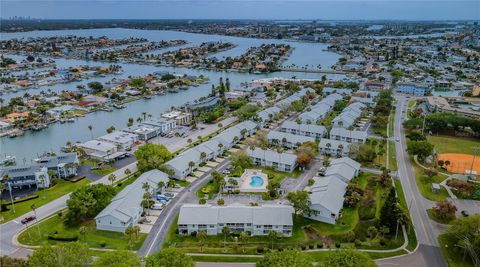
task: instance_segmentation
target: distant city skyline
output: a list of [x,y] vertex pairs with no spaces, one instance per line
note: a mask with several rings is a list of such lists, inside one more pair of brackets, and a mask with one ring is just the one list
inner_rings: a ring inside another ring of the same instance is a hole
[[234,0],[169,0],[165,1],[97,0],[84,1],[70,0],[44,0],[40,1],[24,0],[2,0],[0,4],[1,10],[0,14],[3,19],[16,16],[44,19],[247,19],[292,20],[301,19],[310,20],[314,19],[325,20],[480,20],[480,1],[404,1],[390,0],[364,1],[360,0],[346,1],[282,0],[248,0],[244,1]]

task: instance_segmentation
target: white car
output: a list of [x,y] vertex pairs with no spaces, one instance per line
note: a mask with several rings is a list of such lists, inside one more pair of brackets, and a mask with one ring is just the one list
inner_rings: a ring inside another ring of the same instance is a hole
[[165,205],[161,203],[157,203],[153,204],[150,208],[153,210],[161,210],[163,209]]
[[397,138],[396,141],[399,142],[400,140],[400,138]]
[[223,169],[222,174],[230,174],[230,171],[228,170],[224,170]]

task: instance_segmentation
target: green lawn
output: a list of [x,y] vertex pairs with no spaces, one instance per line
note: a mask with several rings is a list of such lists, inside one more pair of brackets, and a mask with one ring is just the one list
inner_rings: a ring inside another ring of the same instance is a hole
[[116,168],[109,166],[104,166],[99,169],[93,170],[91,172],[103,177],[115,171],[116,169]]
[[434,211],[435,210],[429,209],[428,208],[427,213],[429,218],[434,221],[441,224],[448,224],[453,219],[447,219],[439,218]]
[[443,255],[449,267],[473,267],[474,265],[469,259],[468,255],[464,257],[463,253],[458,253],[458,251],[454,249],[452,249],[454,245],[449,243],[448,241],[443,234],[438,237],[439,244]]
[[397,162],[396,158],[396,154],[395,143],[394,141],[389,141],[389,164],[388,168],[392,171],[394,171],[398,170]]
[[15,208],[16,212],[14,214],[13,211],[12,206],[8,206],[9,211],[5,211],[1,213],[2,217],[4,218],[4,222],[8,221],[23,215],[31,210],[32,203],[33,205],[34,203],[37,208],[46,204],[64,195],[74,191],[79,188],[91,182],[87,178],[75,183],[63,180],[58,180],[58,183],[54,186],[46,190],[37,192],[39,198],[34,199],[19,203],[15,204]]
[[[334,244],[340,243],[342,248],[349,248],[354,246],[353,241],[344,240],[353,233],[356,239],[362,239],[361,248],[378,249],[390,249],[398,247],[404,242],[402,234],[395,240],[386,238],[386,244],[380,244],[380,237],[369,239],[365,239],[365,233],[369,226],[375,225],[377,219],[374,212],[374,219],[366,221],[360,220],[359,213],[359,208],[363,203],[359,203],[358,207],[344,208],[342,215],[334,225],[324,223],[305,218],[301,216],[294,216],[294,225],[291,237],[284,237],[274,241],[274,249],[283,248],[306,248],[307,245],[322,244],[325,248],[330,247],[334,247]],[[186,253],[200,252],[207,253],[237,254],[239,253],[248,255],[259,254],[257,248],[272,248],[271,240],[265,237],[250,237],[248,241],[244,244],[239,242],[232,236],[227,236],[225,245],[223,235],[213,236],[208,236],[202,246],[196,237],[188,236],[184,236],[176,234],[178,217],[173,223],[168,232],[164,247],[173,247]],[[377,201],[373,209],[380,209],[384,202],[382,200],[387,189],[382,187],[374,182],[376,175],[369,173],[363,173],[356,179],[359,186],[364,189],[374,190]]]
[[473,154],[472,147],[480,147],[480,139],[446,136],[438,135],[440,136],[428,136],[428,141],[434,145],[438,153],[456,153]]
[[[89,247],[94,248],[123,249],[129,249],[128,241],[125,235],[121,233],[115,232],[96,230],[95,227],[95,223],[93,220],[82,224],[88,228],[88,229],[85,239],[79,233],[79,226],[75,227],[68,227],[64,225],[63,220],[60,216],[55,215],[42,221],[37,225],[32,226],[26,231],[20,234],[18,238],[19,242],[26,245],[39,245],[50,244],[52,245],[62,243],[62,241],[49,240],[47,236],[56,232],[59,235],[78,236],[80,242],[86,243]],[[133,244],[132,249],[134,250],[138,250],[146,237],[146,234],[140,234],[139,241]]]
[[433,201],[439,201],[447,199],[448,193],[446,189],[442,185],[439,193],[433,193],[432,188],[432,183],[439,183],[446,179],[447,177],[443,175],[437,175],[433,177],[431,181],[428,180],[428,176],[424,174],[423,169],[416,164],[412,158],[411,163],[413,167],[417,185],[423,197]]

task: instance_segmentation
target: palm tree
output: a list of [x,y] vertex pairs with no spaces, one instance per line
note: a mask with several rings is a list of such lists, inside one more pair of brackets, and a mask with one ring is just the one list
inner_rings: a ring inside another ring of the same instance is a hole
[[234,136],[233,141],[235,143],[237,143],[239,139],[238,136]]
[[338,154],[341,155],[342,155],[344,146],[341,144],[339,145],[338,146]]
[[157,186],[158,186],[158,189],[160,189],[160,194],[164,193],[163,192],[163,190],[165,186],[165,182],[164,181],[160,181]]
[[[250,235],[246,232],[242,232],[239,237],[239,239],[242,244],[242,245],[246,245],[247,242],[250,237]],[[242,246],[242,251],[245,252],[245,248],[246,247]]]
[[245,128],[241,130],[240,133],[242,137],[243,140],[245,137],[246,132],[247,134],[247,128],[246,130]]
[[113,184],[116,179],[116,175],[112,173],[112,175],[111,173],[108,177],[108,179],[111,183],[113,187]]
[[207,155],[206,152],[201,152],[200,154],[200,158],[202,162],[204,161]]
[[269,231],[267,236],[271,241],[271,248],[273,251],[273,244],[275,240],[281,237],[281,234],[278,232],[272,230],[270,231]]
[[220,153],[218,154],[222,155],[223,153],[223,146],[225,146],[221,143],[219,143],[218,146],[220,150]]
[[3,181],[7,183],[9,189],[11,202],[12,207],[13,211],[13,213],[16,213],[14,202],[12,194],[12,189],[11,184],[9,180],[10,180],[10,178],[8,174],[5,174],[3,177]]
[[222,228],[222,233],[224,236],[224,250],[226,246],[226,238],[230,233],[230,229],[226,226]]
[[88,128],[91,134],[91,138],[93,141],[93,131],[92,133],[93,128],[92,125],[88,125]]
[[146,120],[147,112],[142,112],[143,120]]
[[207,235],[205,231],[199,231],[196,236],[198,238],[200,245],[201,249],[201,253],[203,251],[203,247],[205,243],[205,241],[207,237]]
[[190,169],[190,174],[193,170],[193,166],[194,168],[195,164],[193,161],[190,161],[188,164],[188,165]]
[[79,233],[83,238],[84,243],[86,240],[86,235],[88,231],[88,228],[85,226],[81,226],[79,229]]
[[33,205],[32,203],[31,208],[34,214],[37,225],[38,233],[39,234],[39,238],[41,238],[41,234],[40,229],[38,222],[38,220],[36,212],[36,207],[34,203]]
[[135,235],[135,231],[132,226],[130,226],[125,229],[125,234],[128,238],[129,242],[128,244],[130,248],[132,247],[133,239]]
[[130,169],[126,168],[128,169],[125,169],[124,174],[127,176],[129,176],[131,173]]

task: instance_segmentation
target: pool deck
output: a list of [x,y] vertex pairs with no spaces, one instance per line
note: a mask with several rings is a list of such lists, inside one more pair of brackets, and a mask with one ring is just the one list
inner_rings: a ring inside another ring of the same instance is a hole
[[[249,193],[258,193],[267,192],[268,180],[268,176],[260,170],[252,169],[246,169],[242,175],[241,178],[240,188],[240,192]],[[259,186],[252,186],[250,183],[253,176],[257,176],[260,177],[263,181],[263,185]]]

